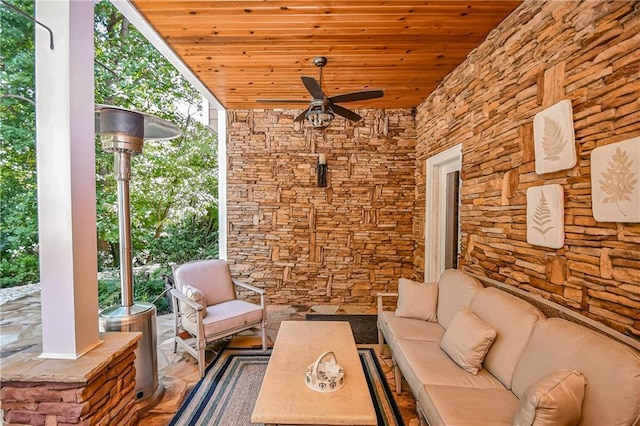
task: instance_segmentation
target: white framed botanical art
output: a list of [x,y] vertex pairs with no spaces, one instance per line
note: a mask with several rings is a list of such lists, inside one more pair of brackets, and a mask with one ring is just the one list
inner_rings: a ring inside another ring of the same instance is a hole
[[533,120],[535,163],[535,170],[538,175],[573,168],[577,161],[573,120],[572,105],[570,99],[565,99],[546,109],[536,114]]
[[529,244],[553,248],[562,248],[564,244],[564,192],[562,186],[558,184],[552,184],[528,188],[526,196],[527,202],[527,241]]
[[628,140],[599,147],[592,151],[591,158],[592,209],[595,220],[599,222],[640,222],[640,136]]

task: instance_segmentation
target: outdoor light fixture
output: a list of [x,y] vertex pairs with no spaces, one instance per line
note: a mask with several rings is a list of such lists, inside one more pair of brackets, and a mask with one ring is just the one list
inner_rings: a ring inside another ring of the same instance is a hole
[[317,187],[326,187],[327,185],[326,173],[327,173],[326,154],[318,154],[317,175]]
[[334,114],[329,105],[327,101],[319,99],[320,100],[313,100],[305,117],[308,123],[314,128],[320,130],[327,128],[332,122],[334,118]]

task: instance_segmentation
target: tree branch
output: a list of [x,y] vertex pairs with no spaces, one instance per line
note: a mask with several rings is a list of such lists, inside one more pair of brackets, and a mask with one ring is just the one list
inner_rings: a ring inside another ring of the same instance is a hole
[[23,96],[10,94],[2,94],[1,93],[0,98],[11,98],[21,100],[28,102],[34,106],[36,105],[35,101],[34,101],[31,99]]

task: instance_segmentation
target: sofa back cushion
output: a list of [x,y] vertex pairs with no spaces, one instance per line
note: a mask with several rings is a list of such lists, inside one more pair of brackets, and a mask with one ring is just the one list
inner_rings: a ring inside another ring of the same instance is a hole
[[513,380],[512,390],[520,399],[531,384],[553,371],[560,369],[579,370],[585,377],[587,382],[579,425],[632,425],[640,415],[640,355],[634,350],[624,345],[587,328],[558,318],[551,318],[537,322],[527,345],[517,365]]
[[448,269],[443,272],[439,280],[438,285],[437,319],[440,325],[446,329],[454,315],[463,307],[468,307],[476,293],[484,287],[479,281],[463,272],[456,269]]
[[531,334],[535,323],[545,317],[537,308],[523,300],[496,288],[487,287],[477,293],[470,306],[470,310],[496,330],[497,335],[495,340],[484,360],[483,366],[507,387],[510,389],[515,368]]

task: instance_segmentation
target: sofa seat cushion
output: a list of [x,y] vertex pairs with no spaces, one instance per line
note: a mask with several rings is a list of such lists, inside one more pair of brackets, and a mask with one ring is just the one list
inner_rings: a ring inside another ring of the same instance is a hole
[[387,340],[398,339],[429,341],[435,341],[439,342],[443,337],[445,330],[436,322],[432,322],[406,318],[400,318],[395,315],[393,311],[383,311],[379,318],[379,324],[381,329]]
[[[241,328],[246,325],[254,323],[259,323],[263,318],[263,312],[260,306],[240,300],[232,300],[230,301],[206,307],[207,315],[203,320],[205,337],[214,336],[220,333],[227,335],[233,334],[232,330],[236,328]],[[195,322],[188,321],[183,319],[183,327],[192,334],[196,335],[197,326]]]
[[579,425],[586,426],[606,425],[610,426],[634,424],[640,415],[640,354],[632,349],[585,327],[561,319],[551,318],[537,323],[515,370],[512,389],[517,397],[522,398],[527,388],[548,374],[559,369],[579,370],[586,379],[585,393]]
[[440,347],[440,342],[432,342],[409,340],[396,340],[398,350],[394,351],[393,356],[415,395],[425,385],[445,385],[463,387],[498,389],[504,389],[503,385],[497,379],[484,369],[479,371],[476,376],[460,368]]
[[489,426],[510,425],[518,404],[518,398],[508,389],[482,389],[440,385],[426,385],[419,391],[417,399],[419,404],[429,421],[430,426],[459,425]]
[[531,334],[534,326],[537,321],[545,317],[537,308],[523,300],[496,288],[488,287],[479,291],[471,303],[470,310],[497,331],[497,336],[483,362],[483,366],[503,383],[507,388],[511,388],[511,384],[515,368]]

